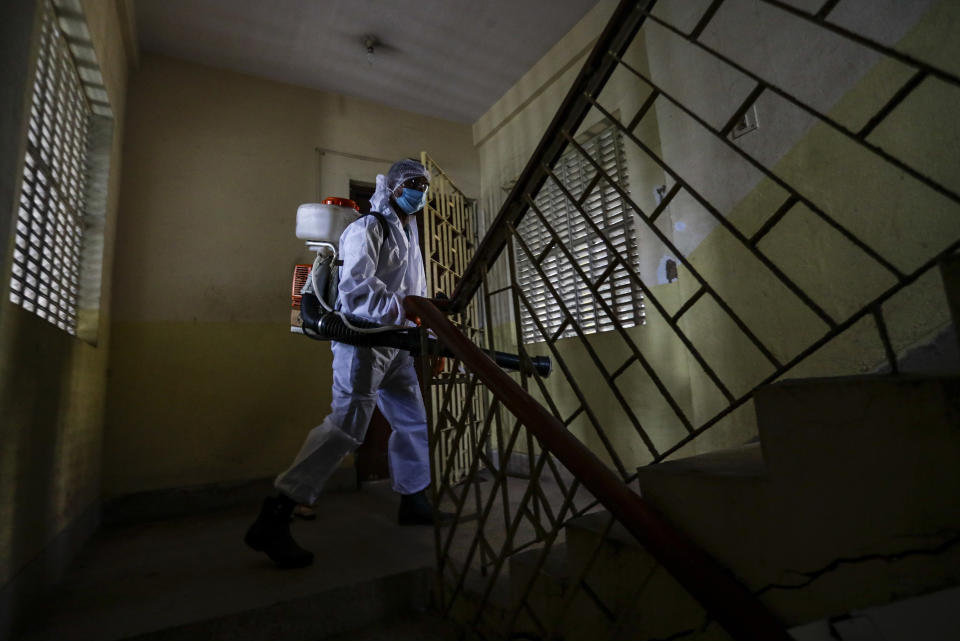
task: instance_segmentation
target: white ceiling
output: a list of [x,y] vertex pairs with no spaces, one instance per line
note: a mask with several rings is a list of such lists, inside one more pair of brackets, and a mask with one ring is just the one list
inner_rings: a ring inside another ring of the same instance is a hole
[[[471,124],[510,88],[528,69],[595,4],[595,0],[136,0],[137,29],[142,49],[293,84],[365,98],[405,110]],[[382,43],[369,66],[362,41],[365,34],[374,34]]]

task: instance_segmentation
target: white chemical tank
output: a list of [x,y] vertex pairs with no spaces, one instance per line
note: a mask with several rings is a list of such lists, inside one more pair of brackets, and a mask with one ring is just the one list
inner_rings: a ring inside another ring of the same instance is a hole
[[300,239],[316,242],[322,242],[338,245],[341,234],[349,224],[356,220],[360,212],[359,208],[353,200],[342,198],[331,197],[326,199],[321,203],[306,203],[299,206],[297,212],[296,237]]

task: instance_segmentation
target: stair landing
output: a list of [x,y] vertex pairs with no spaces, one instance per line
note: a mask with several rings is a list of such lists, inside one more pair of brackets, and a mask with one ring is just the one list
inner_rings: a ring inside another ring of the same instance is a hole
[[246,548],[241,538],[259,508],[258,504],[195,516],[103,529],[83,552],[62,583],[30,618],[33,624],[20,638],[30,641],[110,641],[120,639],[244,639],[320,639],[365,627],[385,618],[401,616],[427,608],[435,559],[432,527],[400,527],[395,523],[398,498],[384,483],[367,485],[360,492],[328,494],[321,499],[316,522],[294,521],[293,534],[300,544],[316,553],[314,565],[300,570],[277,570],[265,555]]

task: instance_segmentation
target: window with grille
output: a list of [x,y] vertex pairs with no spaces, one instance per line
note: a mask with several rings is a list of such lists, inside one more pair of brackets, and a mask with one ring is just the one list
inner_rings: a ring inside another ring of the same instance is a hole
[[[637,248],[632,217],[611,181],[627,191],[624,153],[620,134],[611,126],[580,144],[611,180],[602,178],[594,184],[597,169],[574,147],[561,157],[553,170],[569,194],[582,203],[574,203],[550,177],[533,201],[558,238],[559,242],[532,209],[525,215],[517,229],[533,258],[519,246],[516,250],[518,283],[531,308],[522,305],[521,324],[525,343],[576,335],[574,325],[567,321],[563,309],[564,305],[575,323],[586,334],[615,329],[614,321],[598,301],[598,296],[624,328],[644,323],[642,293],[630,280],[624,266],[637,264]],[[595,224],[596,230],[587,222],[587,218]],[[588,188],[587,198],[581,197]],[[538,320],[544,331],[537,327]]]
[[[76,334],[82,281],[89,276],[82,272],[82,265],[90,253],[88,231],[100,228],[97,205],[105,205],[104,185],[94,186],[89,184],[102,176],[104,169],[96,160],[104,154],[90,146],[102,137],[104,116],[111,115],[100,73],[82,14],[76,12],[75,2],[60,0],[43,4],[19,199],[9,298],[14,303],[72,334]],[[98,246],[97,263],[102,255],[102,240],[93,233],[92,245]],[[97,264],[96,300],[99,304],[99,268]]]

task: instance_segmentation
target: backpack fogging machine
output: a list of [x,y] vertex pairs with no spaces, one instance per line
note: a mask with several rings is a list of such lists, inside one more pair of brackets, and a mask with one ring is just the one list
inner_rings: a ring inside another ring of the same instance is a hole
[[[416,356],[422,355],[423,347],[419,328],[406,326],[387,326],[350,315],[336,309],[341,261],[337,261],[339,239],[346,227],[361,215],[355,201],[339,198],[327,198],[322,203],[301,204],[297,212],[296,234],[317,255],[312,265],[296,265],[292,290],[294,308],[299,304],[301,329],[303,334],[315,340],[341,342],[364,347],[391,347],[405,350]],[[491,350],[482,350],[502,368],[519,371],[523,363],[518,355]],[[434,356],[456,358],[437,338],[428,335],[426,342],[426,353]],[[544,379],[552,372],[552,362],[548,356],[536,356],[531,358],[532,369]],[[379,221],[386,235],[388,223],[379,213],[372,213]]]

